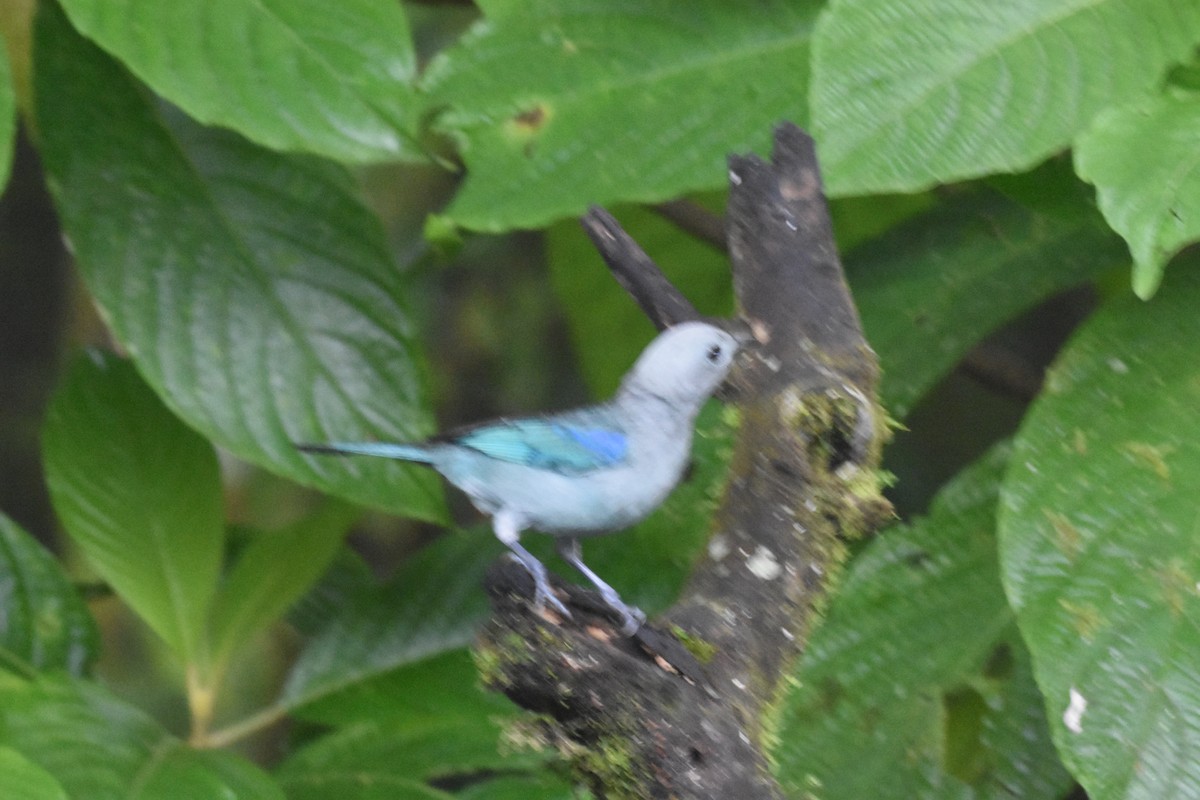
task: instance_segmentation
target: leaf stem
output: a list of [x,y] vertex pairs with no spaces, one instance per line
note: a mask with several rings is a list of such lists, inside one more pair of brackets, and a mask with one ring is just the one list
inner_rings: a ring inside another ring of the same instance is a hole
[[191,744],[199,748],[218,748],[228,746],[281,721],[286,715],[289,709],[284,705],[276,704],[265,708],[239,721],[219,730],[207,732],[201,737],[197,738],[194,732]]
[[207,739],[209,727],[212,721],[216,697],[216,684],[202,676],[201,669],[193,662],[186,667],[186,693],[191,722],[190,740],[194,745]]

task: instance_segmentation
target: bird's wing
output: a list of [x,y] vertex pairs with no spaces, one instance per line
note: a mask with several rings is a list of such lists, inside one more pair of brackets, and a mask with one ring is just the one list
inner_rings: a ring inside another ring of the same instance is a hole
[[560,417],[548,417],[501,421],[465,430],[446,438],[461,446],[470,448],[498,460],[566,473],[582,473],[614,466],[622,462],[628,453],[627,435],[613,425],[598,421],[571,420]]

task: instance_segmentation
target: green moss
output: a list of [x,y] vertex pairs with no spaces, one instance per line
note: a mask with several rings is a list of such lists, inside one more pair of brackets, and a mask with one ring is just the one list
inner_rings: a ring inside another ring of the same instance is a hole
[[594,781],[605,788],[607,798],[611,800],[643,800],[650,795],[638,777],[633,766],[635,760],[628,739],[620,735],[604,736],[588,747],[579,748],[575,755],[574,765],[588,781]]
[[873,500],[881,494],[883,489],[895,483],[895,476],[887,470],[866,468],[859,468],[849,475],[844,484],[846,490],[854,497],[865,500]]
[[541,754],[559,752],[554,732],[556,723],[549,715],[532,714],[515,720],[506,725],[500,738],[499,749],[501,755],[531,752]]
[[677,625],[672,625],[671,631],[684,647],[703,665],[709,664],[716,654],[717,650],[716,646],[701,638],[693,635]]
[[778,765],[775,756],[776,751],[781,741],[779,733],[782,725],[782,713],[785,707],[784,700],[799,687],[799,682],[789,671],[785,673],[772,697],[761,708],[758,720],[759,727],[757,740],[760,749],[766,759],[771,772],[775,773]]
[[481,642],[472,651],[472,657],[483,685],[492,688],[506,686],[509,682],[504,671],[514,664],[526,662],[531,656],[531,651],[527,642],[516,632],[508,632],[501,641]]
[[472,650],[472,658],[479,674],[482,685],[489,688],[503,685],[504,681],[502,666],[502,661],[500,653],[496,648],[480,645]]

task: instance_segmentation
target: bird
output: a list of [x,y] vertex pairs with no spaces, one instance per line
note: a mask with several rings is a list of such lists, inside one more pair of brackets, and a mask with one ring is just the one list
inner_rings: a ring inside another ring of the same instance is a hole
[[658,507],[678,484],[689,462],[695,419],[702,406],[726,377],[744,340],[708,322],[685,321],[664,329],[640,354],[611,399],[598,404],[560,412],[521,418],[502,418],[448,431],[419,443],[343,442],[295,445],[304,453],[381,457],[429,465],[465,494],[479,511],[491,517],[494,534],[522,564],[534,579],[534,608],[540,612],[547,604],[568,620],[571,614],[550,589],[545,566],[520,543],[521,532],[533,530],[553,535],[559,555],[592,583],[607,606],[621,618],[621,634],[632,637],[645,621],[645,613],[628,603],[583,562],[579,538],[619,531],[642,520]]

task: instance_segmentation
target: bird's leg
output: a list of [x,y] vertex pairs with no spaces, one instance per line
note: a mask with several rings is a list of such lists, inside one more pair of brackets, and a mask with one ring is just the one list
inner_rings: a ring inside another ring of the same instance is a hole
[[617,592],[582,562],[579,540],[571,537],[563,537],[556,540],[557,551],[562,558],[582,574],[595,586],[605,603],[622,617],[621,633],[627,636],[633,636],[646,620],[645,614],[635,606],[628,605],[620,597]]
[[572,615],[552,591],[547,578],[547,571],[542,563],[519,543],[521,525],[518,518],[510,513],[501,511],[493,516],[493,529],[498,539],[510,549],[531,575],[535,583],[534,607],[539,613],[547,603],[564,617],[570,619]]

